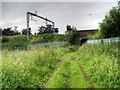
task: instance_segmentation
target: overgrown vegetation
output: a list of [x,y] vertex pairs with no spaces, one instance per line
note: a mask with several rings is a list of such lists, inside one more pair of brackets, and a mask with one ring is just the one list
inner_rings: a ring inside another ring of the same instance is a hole
[[[91,82],[94,88],[120,88],[119,65],[119,61],[118,61],[120,54],[119,55],[118,45],[120,45],[120,41],[119,43],[113,43],[113,42],[106,44],[105,45],[103,41],[102,44],[94,45],[90,45],[86,44],[80,47],[76,45],[76,46],[70,45],[66,47],[58,48],[52,48],[48,47],[36,49],[32,49],[24,51],[14,50],[3,49],[2,54],[2,60],[0,60],[0,63],[2,63],[2,83],[0,83],[3,89],[4,88],[18,88],[16,89],[23,88],[42,88],[46,85],[46,88],[89,88],[89,87],[88,83]],[[30,40],[28,42],[26,36],[3,36],[0,40],[2,40],[3,45],[11,46],[20,45],[25,45],[37,43],[55,42],[64,41],[70,42],[73,39],[71,35],[46,34],[45,33],[44,35],[41,28],[39,31],[43,33],[39,35],[30,36]],[[103,21],[100,25],[100,30],[97,34],[93,36],[88,36],[92,39],[101,38],[118,37],[120,34],[119,29],[120,31],[120,12],[117,8],[113,8],[105,18]],[[67,27],[68,31],[73,29],[68,25]],[[60,61],[60,67],[57,66]],[[49,79],[51,75],[53,75],[50,80]],[[8,32],[9,35],[12,32]],[[52,71],[56,70],[55,73]],[[87,79],[85,79],[85,74],[86,76]],[[76,30],[74,27],[72,28]],[[49,32],[52,33],[54,32]],[[84,74],[82,73],[85,72]]]
[[78,57],[80,62],[84,67],[87,73],[90,78],[90,79],[95,86],[95,87],[104,88],[118,88],[120,84],[119,76],[119,72],[118,67],[119,62],[118,60],[119,56],[118,43],[111,43],[107,45],[102,44],[104,45],[85,45],[79,49],[79,50],[76,54]]
[[71,40],[71,35],[67,35],[57,34],[41,34],[36,36],[35,37],[34,35],[30,41],[30,43],[42,43],[51,42],[55,42],[64,41],[69,42],[70,38]]
[[3,36],[0,38],[2,42],[3,45],[12,45],[10,46],[15,45],[25,45],[37,43],[42,43],[53,42],[57,42],[64,41],[69,42],[71,38],[71,35],[67,35],[57,34],[41,34],[39,35],[29,36],[30,40],[28,41],[27,42],[27,37],[23,35],[11,36]]
[[[47,89],[47,87],[56,88],[88,88],[87,81],[83,78],[84,76],[79,66],[80,62],[82,66],[87,75],[94,87],[95,88],[119,88],[120,80],[119,81],[118,61],[119,52],[118,49],[118,43],[111,43],[109,44],[89,45],[86,44],[81,47],[77,48],[75,47],[77,46],[70,46],[62,48],[42,48],[35,50],[35,49],[27,51],[21,51],[15,50],[13,51],[3,50],[3,55],[2,62],[1,61],[0,63],[2,63],[2,86],[4,88],[40,88],[46,86]],[[58,62],[59,62],[61,61],[60,67],[57,67]],[[51,75],[52,74],[53,74],[50,81],[49,79]],[[54,70],[56,70],[54,75],[53,72]]]
[[47,88],[87,88],[87,83],[84,79],[82,73],[81,74],[80,69],[76,61],[72,60],[71,55],[72,57],[72,53],[68,53],[70,54],[66,54],[64,57],[64,59],[57,71],[55,72],[53,76],[50,80],[46,85]]
[[106,15],[102,22],[101,24],[100,22],[100,27],[98,28],[100,28],[98,32],[99,33],[97,33],[94,35],[89,35],[88,37],[91,39],[106,38],[116,37],[120,37],[120,12],[119,8],[114,8],[116,7],[112,8],[109,12],[110,13]]
[[58,33],[59,32],[58,28],[53,28],[53,25],[49,24],[48,24],[45,26],[38,27],[39,29],[38,28],[38,33],[36,34],[47,34]]
[[20,35],[16,35],[18,36],[2,36],[0,39],[3,39],[1,40],[3,45],[27,45],[28,43],[26,36]]
[[60,59],[64,54],[68,52],[65,48],[42,48],[38,50],[22,51],[13,51],[3,50],[2,55],[2,60],[0,60],[0,63],[2,63],[2,88],[39,88],[43,87],[52,71],[53,70],[55,69],[57,64],[60,60]]
[[20,35],[20,31],[19,33],[16,29],[18,28],[15,26],[15,30],[11,30],[13,29],[10,27],[5,28],[2,30],[1,28],[0,31],[2,34],[2,35],[7,36]]
[[120,36],[120,30],[119,32],[120,28],[120,10],[117,8],[113,8],[113,9],[109,11],[109,14],[105,16],[105,18],[101,24],[100,25],[100,30],[101,38],[105,38],[116,37]]
[[91,35],[88,35],[88,38],[93,40],[94,39],[101,39],[100,32],[100,30],[97,31],[99,32],[97,32],[93,35],[89,34]]

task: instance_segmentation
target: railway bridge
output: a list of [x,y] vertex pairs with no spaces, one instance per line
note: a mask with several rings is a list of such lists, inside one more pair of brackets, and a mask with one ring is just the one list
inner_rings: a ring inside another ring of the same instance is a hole
[[91,34],[96,34],[94,33],[98,32],[98,29],[91,29],[87,30],[83,30],[71,31],[65,31],[65,34],[68,35],[73,35],[73,36],[70,42],[73,44],[80,44],[80,39],[84,38],[88,38],[86,37]]

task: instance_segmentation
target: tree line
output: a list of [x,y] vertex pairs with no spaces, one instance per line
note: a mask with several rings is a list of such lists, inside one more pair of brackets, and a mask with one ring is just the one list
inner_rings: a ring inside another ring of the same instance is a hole
[[[27,35],[27,29],[23,29],[22,32],[17,31],[19,30],[14,29],[14,30],[10,27],[9,27],[2,29],[1,27],[0,30],[1,35],[5,36],[9,36],[20,35]],[[38,34],[45,34],[49,33],[47,34],[58,33],[59,32],[58,28],[53,28],[52,25],[48,24],[49,25],[43,26],[38,27],[38,33],[34,33],[35,35]],[[28,33],[30,35],[32,35],[31,30],[31,28],[29,28]]]
[[[96,38],[107,38],[116,37],[120,37],[120,5],[119,7],[115,7],[110,10],[109,13],[108,13],[100,24],[98,33],[95,35],[91,37]],[[12,30],[9,26],[8,28],[4,28],[3,31],[0,27],[0,36],[2,32],[2,35],[7,36],[20,35],[18,34],[26,35],[27,33],[27,29],[23,29],[21,34],[20,32],[17,31],[19,30]],[[40,26],[38,29],[38,33],[34,33],[37,34],[44,34],[49,33],[47,34],[57,33],[59,32],[58,28],[53,28],[53,26],[48,24],[49,25],[44,26]],[[77,29],[73,26],[67,25],[66,27],[67,31],[76,31]],[[29,35],[32,35],[31,30],[31,29],[30,27],[28,31]]]

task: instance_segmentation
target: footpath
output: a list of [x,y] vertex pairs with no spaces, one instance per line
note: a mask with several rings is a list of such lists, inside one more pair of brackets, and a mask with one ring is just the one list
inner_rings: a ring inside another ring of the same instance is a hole
[[50,76],[48,80],[44,86],[46,88],[94,88],[94,87],[91,82],[90,80],[90,76],[89,78],[78,58],[75,54],[75,52],[71,52],[73,53],[68,53],[63,56],[58,64],[57,67]]

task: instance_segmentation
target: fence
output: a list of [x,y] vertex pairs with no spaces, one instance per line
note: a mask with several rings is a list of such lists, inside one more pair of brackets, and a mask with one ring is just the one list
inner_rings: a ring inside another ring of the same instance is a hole
[[35,48],[48,47],[61,47],[67,45],[67,42],[63,42],[65,41],[61,42],[56,42],[44,43],[40,43],[36,44],[28,45],[28,48]]
[[[1,49],[6,49],[6,48],[10,50],[26,50],[34,48],[38,49],[36,48],[49,47],[61,47],[67,45],[68,43],[64,41],[60,41],[62,42],[54,42],[46,43],[42,43],[27,45],[2,45],[0,44]],[[120,42],[120,38],[118,37],[114,38],[103,39],[93,40],[88,40],[87,43],[90,44],[98,44],[102,43],[107,44],[111,42]]]
[[88,40],[87,43],[90,44],[98,44],[102,43],[107,44],[111,42],[120,42],[120,38],[118,37],[114,38],[112,38],[104,39],[92,40]]
[[27,50],[27,48],[28,50],[27,45],[0,45],[1,49],[4,50],[2,49],[14,50]]
[[28,45],[0,45],[1,49],[15,50],[27,50],[35,48],[35,49],[45,47],[61,47],[67,45],[67,42],[61,41],[63,42],[55,42],[45,43],[41,43]]

